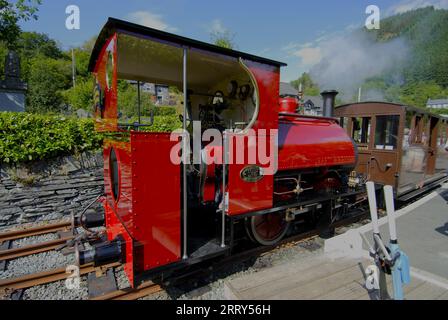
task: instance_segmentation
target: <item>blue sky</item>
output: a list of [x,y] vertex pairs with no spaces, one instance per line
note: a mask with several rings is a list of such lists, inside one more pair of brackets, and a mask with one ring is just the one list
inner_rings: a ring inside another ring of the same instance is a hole
[[[319,44],[334,35],[348,32],[354,28],[362,26],[368,16],[365,12],[367,6],[373,4],[378,6],[384,16],[431,4],[444,8],[448,7],[448,0],[289,0],[268,1],[264,0],[227,0],[223,1],[207,0],[76,0],[44,0],[39,12],[39,20],[22,23],[23,30],[42,32],[59,41],[64,49],[74,46],[78,46],[98,33],[108,18],[113,17],[135,22],[196,39],[210,42],[210,32],[228,30],[235,35],[234,41],[239,50],[288,63],[288,67],[282,69],[282,81],[294,80],[303,72],[319,61],[321,55]],[[66,30],[65,23],[67,16],[65,10],[68,5],[76,5],[80,8],[81,26],[80,30]]]

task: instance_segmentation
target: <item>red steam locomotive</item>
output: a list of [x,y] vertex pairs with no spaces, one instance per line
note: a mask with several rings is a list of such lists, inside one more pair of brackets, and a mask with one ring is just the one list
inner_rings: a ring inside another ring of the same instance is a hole
[[[296,223],[306,218],[319,226],[325,226],[349,213],[363,194],[363,190],[350,175],[357,162],[357,147],[333,116],[336,91],[323,92],[325,117],[302,116],[296,112],[298,105],[292,98],[279,99],[279,76],[283,63],[224,48],[111,18],[103,28],[94,47],[89,68],[95,77],[95,113],[97,130],[111,133],[104,146],[105,218],[108,240],[89,250],[78,252],[80,264],[93,262],[97,264],[120,259],[132,284],[136,285],[145,279],[213,258],[228,255],[240,240],[248,238],[262,245],[272,245],[281,240]],[[143,130],[155,120],[150,117],[146,125],[141,114],[141,83],[154,83],[177,88],[183,95],[182,131],[153,133]],[[120,110],[118,89],[119,81],[137,84],[139,99],[137,104],[138,120],[127,124]],[[96,224],[95,218],[84,216],[84,224],[92,226]]]

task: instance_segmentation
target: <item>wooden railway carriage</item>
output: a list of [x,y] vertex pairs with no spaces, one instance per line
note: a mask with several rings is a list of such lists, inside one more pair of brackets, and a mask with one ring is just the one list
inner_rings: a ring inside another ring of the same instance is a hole
[[448,166],[447,133],[448,128],[447,119],[417,108],[397,104],[381,102],[365,102],[338,106],[334,114],[340,119],[340,123],[358,145],[359,161],[355,171],[363,174],[367,180],[394,186],[397,198],[405,201],[423,190],[440,183],[447,175]]
[[[331,114],[336,92],[326,92],[328,117],[307,117],[296,114],[297,104],[279,102],[279,82],[282,63],[110,18],[100,34],[93,50],[89,68],[95,77],[95,113],[97,130],[112,133],[104,146],[105,216],[108,240],[91,250],[79,252],[80,263],[107,261],[118,257],[123,261],[125,271],[133,285],[149,277],[230,253],[236,241],[243,233],[259,244],[269,245],[278,242],[298,218],[309,214],[312,220],[327,225],[355,206],[359,191],[347,187],[348,176],[356,162],[356,147]],[[158,132],[149,133],[142,130],[153,122],[142,116],[140,91],[141,83],[152,83],[170,86],[183,93],[182,131],[174,134]],[[137,84],[138,96],[135,107],[136,117],[126,118],[121,110],[119,86]],[[180,154],[192,157],[182,162],[172,161]],[[199,141],[188,142],[187,137],[199,134]],[[218,134],[201,140],[209,129]],[[180,138],[185,149],[178,149]]]

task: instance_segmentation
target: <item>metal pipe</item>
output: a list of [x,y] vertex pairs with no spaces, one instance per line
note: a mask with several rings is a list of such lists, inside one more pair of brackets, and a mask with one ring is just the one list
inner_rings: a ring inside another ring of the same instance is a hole
[[187,200],[187,165],[186,161],[187,157],[186,153],[188,149],[186,144],[187,132],[187,107],[188,103],[187,82],[187,48],[183,48],[183,85],[184,101],[183,124],[183,153],[182,151],[183,159],[183,259],[188,259],[187,244],[187,219],[188,215]]
[[339,94],[336,90],[328,90],[330,91],[325,91],[321,93],[323,100],[323,116],[326,117],[334,117],[334,113],[336,96]]
[[228,161],[227,160],[227,154],[228,150],[227,145],[227,134],[225,130],[223,133],[223,171],[222,169],[223,175],[222,196],[222,232],[221,247],[224,248],[225,246],[225,223],[226,209],[227,211],[226,204],[226,174],[227,168],[226,166]]

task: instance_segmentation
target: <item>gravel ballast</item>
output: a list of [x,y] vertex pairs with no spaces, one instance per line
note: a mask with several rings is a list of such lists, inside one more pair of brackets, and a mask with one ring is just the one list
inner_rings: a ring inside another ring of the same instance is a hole
[[[297,243],[291,243],[256,257],[249,258],[246,260],[228,264],[218,270],[214,271],[202,278],[193,278],[181,284],[169,287],[165,290],[145,297],[140,300],[170,300],[174,299],[185,300],[224,300],[224,284],[226,280],[236,279],[241,276],[258,272],[266,268],[286,263],[305,259],[322,254],[324,240],[320,238],[314,238]],[[74,254],[64,255],[56,250],[20,258],[8,262],[6,271],[0,271],[0,279],[6,279],[68,266],[76,264]],[[22,299],[31,300],[83,300],[88,299],[88,291],[87,276],[81,276],[79,288],[75,289],[68,289],[65,280],[38,286],[24,290]],[[14,241],[14,246],[23,246],[56,239],[56,234],[48,234]],[[115,277],[118,289],[124,289],[130,286],[128,279],[122,267],[117,267],[115,271]],[[353,227],[359,227],[359,223],[341,228],[335,233],[339,234]]]

